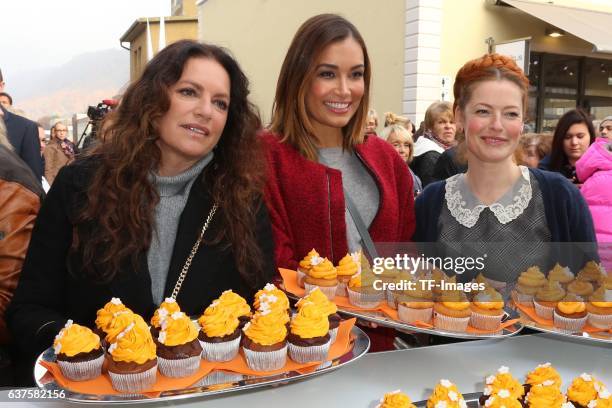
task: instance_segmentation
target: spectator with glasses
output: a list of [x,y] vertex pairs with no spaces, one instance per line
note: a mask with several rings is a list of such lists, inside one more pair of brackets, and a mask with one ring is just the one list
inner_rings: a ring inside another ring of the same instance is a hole
[[75,145],[67,138],[68,132],[66,125],[61,122],[57,122],[52,128],[52,136],[43,153],[45,165],[44,175],[49,184],[52,184],[60,169],[74,160],[75,150]]

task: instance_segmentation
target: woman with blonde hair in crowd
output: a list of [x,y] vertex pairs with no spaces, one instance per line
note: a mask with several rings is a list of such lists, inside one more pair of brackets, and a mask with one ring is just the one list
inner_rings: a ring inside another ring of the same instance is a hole
[[428,107],[425,116],[424,124],[425,130],[423,136],[418,138],[415,145],[414,159],[410,166],[414,172],[421,180],[424,187],[436,180],[434,174],[435,165],[441,154],[446,150],[456,145],[455,135],[456,131],[455,121],[453,116],[452,105],[448,102],[435,102]]
[[73,142],[68,139],[68,128],[63,122],[59,121],[52,126],[51,138],[43,153],[45,167],[44,172],[44,176],[49,184],[53,184],[54,181],[60,169],[66,165],[74,161],[76,148]]
[[540,161],[550,152],[552,140],[552,134],[546,133],[524,133],[519,140],[519,146],[515,152],[517,163],[532,168],[537,168]]
[[379,122],[377,111],[373,109],[369,109],[368,111],[366,123],[365,127],[365,131],[366,135],[371,134],[376,135]]
[[[313,248],[336,265],[348,253],[361,249],[369,236],[373,242],[408,242],[414,228],[412,179],[405,163],[391,146],[379,137],[364,134],[369,103],[371,67],[365,42],[356,27],[344,18],[333,14],[322,14],[309,19],[299,28],[290,45],[281,68],[276,90],[270,130],[262,135],[268,154],[268,174],[266,200],[273,226],[277,266],[297,270],[298,262]],[[381,336],[380,341],[373,341],[374,350],[391,349],[393,336]]]
[[[386,125],[381,134],[381,138],[387,141],[398,153],[408,166],[413,158],[414,148],[414,144],[411,133],[401,124],[401,120],[396,121],[399,117],[391,113],[385,113],[385,121]],[[422,185],[420,180],[409,167],[413,182],[413,191],[416,197],[422,190]]]
[[[517,165],[514,159],[514,152],[518,146],[527,109],[529,80],[510,57],[497,54],[489,54],[468,62],[458,71],[454,85],[454,112],[458,127],[463,130],[467,152],[468,169],[466,173],[459,174],[431,185],[418,197],[415,204],[417,224],[414,241],[446,243],[449,247],[457,248],[454,243],[474,243],[476,252],[489,254],[485,277],[496,281],[508,282],[517,278],[516,274],[530,266],[541,264],[550,249],[547,242],[594,242],[595,238],[590,212],[578,189],[561,175]],[[585,260],[581,253],[572,259],[572,254],[560,252],[551,257],[571,268],[582,267]],[[465,273],[460,280],[470,280],[473,273]],[[488,245],[498,241],[504,245]],[[494,262],[497,267],[489,267]]]
[[386,127],[394,124],[396,125],[400,125],[406,129],[412,136],[414,132],[414,126],[410,120],[410,119],[404,116],[397,115],[392,112],[385,112],[385,118],[384,127]]

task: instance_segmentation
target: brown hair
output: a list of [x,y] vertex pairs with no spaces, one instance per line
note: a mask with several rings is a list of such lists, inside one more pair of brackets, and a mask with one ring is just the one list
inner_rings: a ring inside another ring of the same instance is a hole
[[549,170],[560,172],[564,166],[568,165],[569,161],[563,147],[565,137],[571,126],[575,124],[584,124],[587,128],[589,135],[589,145],[595,141],[596,135],[592,122],[588,114],[580,108],[576,108],[568,111],[560,117],[553,134],[552,145],[550,156],[550,163]]
[[159,200],[158,192],[148,176],[159,167],[161,152],[156,142],[158,138],[157,123],[170,108],[169,88],[180,79],[185,65],[192,58],[209,58],[219,63],[230,76],[230,101],[226,125],[214,152],[214,158],[194,185],[209,191],[213,200],[221,206],[217,215],[223,219],[224,226],[212,241],[219,242],[223,237],[229,241],[241,276],[251,287],[259,286],[263,270],[260,251],[255,235],[255,215],[261,203],[261,193],[263,186],[263,162],[256,133],[260,126],[260,121],[255,109],[248,100],[248,81],[236,62],[225,50],[212,45],[183,40],[170,45],[158,53],[147,65],[141,77],[129,86],[117,109],[107,115],[106,125],[101,128],[101,142],[84,159],[92,170],[92,176],[75,225],[71,250],[83,258],[84,274],[100,282],[110,281],[128,261],[138,271],[138,256],[149,248],[154,227],[154,210]]
[[313,17],[304,22],[295,35],[292,41],[281,68],[278,80],[274,102],[270,130],[282,136],[282,142],[288,143],[298,150],[301,155],[313,161],[317,161],[316,146],[312,139],[316,137],[306,109],[305,99],[310,84],[315,74],[315,62],[317,58],[328,45],[352,38],[361,46],[364,56],[364,93],[360,105],[355,114],[343,129],[343,148],[349,150],[364,140],[363,132],[368,114],[371,67],[365,43],[362,37],[354,25],[344,18],[334,14],[322,14]]
[[486,54],[481,57],[467,62],[457,73],[455,80],[453,89],[454,95],[453,112],[456,112],[457,108],[463,110],[470,98],[475,84],[483,81],[492,80],[508,80],[514,83],[520,88],[523,98],[523,116],[526,115],[528,104],[528,94],[529,80],[511,57],[493,53],[495,54]]
[[450,102],[442,101],[438,101],[431,104],[427,109],[425,114],[424,123],[426,130],[432,130],[436,122],[439,118],[444,116],[448,117],[452,121],[454,120],[454,116],[451,103]]

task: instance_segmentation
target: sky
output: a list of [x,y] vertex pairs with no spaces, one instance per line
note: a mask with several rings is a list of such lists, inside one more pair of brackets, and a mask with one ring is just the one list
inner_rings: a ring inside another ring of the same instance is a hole
[[170,16],[170,0],[0,0],[0,67],[6,80],[16,73],[63,65],[75,56],[83,53],[112,48],[120,49],[119,39],[138,17]]

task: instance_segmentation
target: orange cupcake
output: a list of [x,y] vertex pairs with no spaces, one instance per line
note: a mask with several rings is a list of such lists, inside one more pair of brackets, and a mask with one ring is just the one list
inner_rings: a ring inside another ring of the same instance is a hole
[[470,307],[472,312],[470,320],[470,325],[475,328],[485,330],[496,330],[500,327],[501,321],[504,315],[504,302],[501,294],[494,289],[490,287],[484,291],[477,294],[471,302]]
[[333,301],[335,297],[338,284],[337,273],[336,269],[331,262],[326,258],[312,257],[311,262],[312,266],[304,280],[304,286],[307,293],[316,288],[319,287],[324,294],[331,300]]
[[596,287],[602,284],[602,283],[607,276],[607,273],[604,268],[603,265],[599,264],[594,261],[588,261],[585,265],[579,272],[576,279],[583,281],[590,282]]
[[587,321],[587,313],[585,303],[583,302],[574,295],[568,294],[558,303],[554,310],[553,315],[554,326],[558,329],[564,332],[579,332],[583,328]]
[[433,295],[432,291],[424,289],[418,281],[413,290],[405,290],[398,304],[398,316],[401,321],[408,323],[413,323],[417,321],[428,323],[432,319],[434,302],[433,301]]
[[559,301],[565,297],[565,291],[557,281],[547,281],[547,283],[538,290],[534,298],[533,305],[534,303],[536,314],[540,317],[550,320],[553,320],[553,311]]
[[336,292],[336,296],[347,296],[347,285],[352,276],[356,275],[359,272],[360,256],[359,252],[354,254],[347,254],[341,259],[336,267],[338,283],[338,286]]
[[608,289],[602,286],[589,297],[589,301],[586,305],[588,316],[588,321],[592,326],[603,329],[612,329],[612,289]]
[[298,285],[304,289],[304,280],[306,276],[310,270],[312,266],[311,262],[312,258],[319,258],[319,254],[314,248],[298,263],[297,275]]
[[580,280],[575,280],[569,284],[568,283],[567,290],[568,293],[576,295],[584,300],[588,299],[589,296],[593,294],[594,290],[592,283],[586,281]]
[[565,290],[569,284],[574,280],[575,276],[568,267],[564,267],[557,263],[553,267],[549,272],[547,278],[550,281],[558,281]]
[[546,277],[544,275],[540,270],[538,266],[532,266],[520,274],[514,292],[516,301],[521,304],[531,306],[534,297],[538,290],[547,283]]
[[440,297],[440,299],[434,303],[434,311],[433,316],[434,326],[438,329],[455,332],[465,332],[469,323],[472,312],[470,308],[470,304],[464,292],[458,291],[445,291]]

